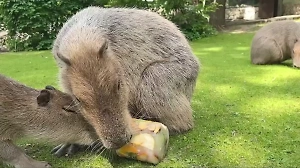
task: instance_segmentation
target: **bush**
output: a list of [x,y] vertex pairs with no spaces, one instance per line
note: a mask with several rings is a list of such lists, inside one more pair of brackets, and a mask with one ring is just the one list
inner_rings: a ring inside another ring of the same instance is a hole
[[190,40],[195,40],[201,38],[210,36],[216,33],[216,29],[212,27],[209,23],[209,14],[217,9],[218,6],[217,3],[206,3],[209,1],[202,0],[204,1],[186,0],[167,0],[169,1],[162,0],[158,0],[157,3],[156,8],[161,9],[161,14],[178,25],[178,26],[186,36]]
[[213,35],[218,31],[209,24],[209,14],[217,9],[218,4],[208,0],[199,0],[201,1],[193,0],[156,0],[152,1],[140,0],[111,0],[109,4],[110,6],[125,7],[133,7],[145,9],[146,8],[159,13],[176,24],[186,36],[190,40],[195,40],[200,38],[207,37]]
[[210,36],[217,31],[208,24],[209,13],[216,9],[216,3],[210,3],[207,4],[205,0],[194,3],[198,0],[157,0],[149,3],[147,0],[78,0],[76,1],[68,0],[6,0],[4,1],[0,1],[0,19],[2,19],[5,24],[5,28],[9,31],[9,38],[6,40],[11,51],[36,50],[43,50],[50,49],[57,33],[65,21],[76,12],[81,9],[91,5],[94,5],[110,7],[133,7],[153,10],[159,13],[175,23],[179,27],[189,40],[199,39],[198,38]]
[[50,49],[57,33],[67,19],[77,11],[92,4],[97,4],[101,5],[100,1],[90,0],[79,0],[75,1],[69,0],[6,0],[0,2],[0,15],[3,16],[3,22],[5,23],[5,27],[9,32],[8,45],[10,49],[14,51],[33,50],[41,50]]
[[227,2],[228,6],[241,6],[243,4],[245,5],[258,6],[259,0],[228,0]]
[[149,2],[145,0],[110,0],[108,4],[110,8],[111,7],[132,7],[141,8],[148,9],[149,7]]

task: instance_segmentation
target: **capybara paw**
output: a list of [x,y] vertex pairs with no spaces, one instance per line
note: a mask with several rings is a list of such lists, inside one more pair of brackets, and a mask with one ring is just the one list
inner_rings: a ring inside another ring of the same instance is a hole
[[43,164],[45,164],[45,168],[52,168],[51,164],[46,162]]
[[88,146],[87,145],[87,149],[85,150],[97,153],[101,152],[103,149],[103,143],[102,145],[101,141],[95,141],[95,142]]
[[51,168],[52,167],[50,163],[43,161],[39,161],[34,163],[33,163],[31,168]]
[[30,159],[31,161],[28,162],[27,160],[24,164],[24,162],[22,163],[21,161],[20,165],[17,165],[14,167],[19,168],[50,168],[52,167],[50,163],[43,161],[38,161]]
[[85,147],[84,145],[74,144],[62,144],[57,146],[50,152],[53,154],[58,157],[66,156],[70,156],[75,154],[79,152]]

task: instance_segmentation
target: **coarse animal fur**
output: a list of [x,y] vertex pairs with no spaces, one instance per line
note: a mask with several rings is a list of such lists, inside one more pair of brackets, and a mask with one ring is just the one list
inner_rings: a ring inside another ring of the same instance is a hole
[[76,107],[72,98],[72,97],[55,89],[54,87],[48,86],[40,91],[26,86],[10,78],[0,75],[0,160],[17,168],[45,168],[51,167],[47,162],[34,160],[28,156],[19,148],[13,144],[13,141],[24,137],[41,140],[49,142],[62,143],[68,143],[91,144],[97,137],[94,130],[78,112],[77,105]]
[[144,10],[120,8],[111,8],[89,7],[78,12],[66,22],[58,34],[53,46],[53,53],[60,70],[60,81],[64,91],[74,95],[82,105],[82,114],[95,129],[104,146],[109,149],[114,149],[122,146],[129,141],[132,131],[130,124],[131,117],[147,119],[157,121],[166,125],[171,133],[182,133],[192,129],[194,125],[191,105],[190,103],[200,68],[199,62],[192,52],[188,42],[184,36],[174,24],[156,13]]
[[299,43],[300,37],[300,27],[295,21],[289,20],[284,20],[282,21],[276,21],[268,24],[257,31],[252,41],[251,52],[251,62],[254,64],[276,64],[292,58],[293,60],[293,65],[300,68],[300,41]]

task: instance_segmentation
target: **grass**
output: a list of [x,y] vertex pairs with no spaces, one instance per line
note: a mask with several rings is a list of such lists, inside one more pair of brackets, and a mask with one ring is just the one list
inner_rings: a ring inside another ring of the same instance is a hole
[[[300,151],[300,89],[299,85],[300,75],[299,70],[291,67],[291,60],[279,65],[257,66],[250,64],[249,50],[253,33],[235,34],[224,33],[216,36],[204,39],[191,43],[194,52],[200,60],[202,65],[192,103],[196,125],[194,129],[187,134],[170,137],[170,143],[168,155],[157,167],[295,167],[300,165],[299,155]],[[0,73],[4,74],[35,88],[42,88],[46,85],[50,84],[57,86],[56,78],[57,70],[54,60],[49,51],[39,52],[9,53],[0,55]],[[151,165],[108,155],[98,155],[83,153],[67,158],[57,158],[51,155],[50,151],[53,145],[27,141],[20,141],[24,148],[28,142],[33,145],[28,147],[28,153],[40,160],[47,160],[55,167],[71,168],[96,167],[152,167]]]

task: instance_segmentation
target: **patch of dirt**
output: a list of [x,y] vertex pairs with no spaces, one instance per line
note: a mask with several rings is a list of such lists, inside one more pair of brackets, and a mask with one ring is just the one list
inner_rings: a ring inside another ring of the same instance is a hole
[[267,24],[271,22],[283,20],[293,20],[299,23],[300,15],[288,15],[286,16],[280,16],[272,18],[267,19],[263,19],[257,20],[253,22],[238,20],[230,22],[228,22],[227,26],[224,27],[221,31],[221,32],[234,33],[242,33],[255,32],[262,27]]
[[232,33],[244,33],[255,32],[263,26],[265,24],[246,24],[242,25],[234,25],[228,26],[222,29],[221,32]]

